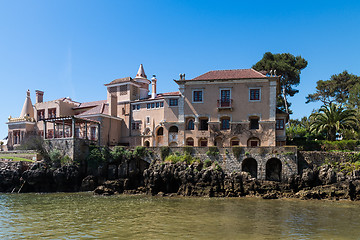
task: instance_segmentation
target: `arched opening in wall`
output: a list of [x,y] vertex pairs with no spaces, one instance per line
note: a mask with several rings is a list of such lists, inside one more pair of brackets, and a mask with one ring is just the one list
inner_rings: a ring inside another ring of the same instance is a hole
[[253,178],[257,178],[257,161],[255,159],[251,158],[246,158],[248,159],[244,159],[242,162],[241,168],[243,172],[248,172]]
[[186,130],[194,130],[194,125],[195,119],[192,117],[188,118],[186,120]]
[[190,137],[186,139],[186,146],[194,146],[194,139],[191,137]]
[[231,147],[235,146],[239,146],[240,145],[240,141],[239,138],[235,137],[233,137],[232,139],[231,137],[230,144]]
[[214,142],[214,146],[219,147],[223,147],[223,139],[220,137],[216,137]]
[[200,137],[198,146],[203,147],[207,147],[208,144],[208,140],[205,138],[201,138]]
[[169,129],[169,135],[168,140],[170,145],[171,142],[177,142],[178,138],[177,140],[178,132],[178,127],[176,126],[171,126]]
[[169,133],[178,133],[178,127],[176,126],[171,126],[169,129]]
[[266,164],[266,180],[273,181],[281,181],[282,164],[280,160],[276,158],[272,158],[268,160]]
[[146,147],[150,147],[150,143],[147,139],[144,143],[145,148]]
[[170,142],[169,147],[177,147],[178,146],[177,142]]
[[157,136],[163,136],[163,127],[160,127],[157,131]]
[[156,146],[162,146],[163,144],[163,137],[164,131],[163,127],[160,127],[156,132],[157,136],[156,134]]
[[249,137],[247,144],[248,147],[256,147],[260,146],[260,140],[258,138],[254,137],[250,138]]

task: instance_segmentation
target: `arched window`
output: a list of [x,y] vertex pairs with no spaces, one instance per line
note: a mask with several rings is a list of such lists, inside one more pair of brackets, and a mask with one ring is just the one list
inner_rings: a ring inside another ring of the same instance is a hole
[[195,119],[191,118],[187,120],[186,130],[194,130],[194,120]]
[[208,140],[205,138],[200,138],[199,141],[199,146],[202,147],[207,147],[208,143]]
[[260,140],[258,138],[254,137],[253,137],[249,139],[247,143],[247,146],[250,147],[256,147],[260,146]]
[[169,129],[169,133],[177,133],[178,131],[178,127],[176,126],[171,126]]
[[186,139],[186,145],[189,146],[194,146],[194,139],[190,137]]
[[144,143],[145,148],[146,147],[150,147],[150,142],[146,140]]
[[235,137],[230,140],[230,145],[233,146],[239,146],[240,144],[239,138]]
[[162,136],[163,134],[163,127],[160,127],[157,131],[157,136]]

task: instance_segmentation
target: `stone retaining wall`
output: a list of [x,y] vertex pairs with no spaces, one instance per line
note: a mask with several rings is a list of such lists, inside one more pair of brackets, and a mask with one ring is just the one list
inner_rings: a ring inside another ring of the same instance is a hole
[[[191,147],[192,151],[192,156],[200,158],[202,160],[210,159],[219,162],[220,165],[226,173],[239,172],[244,170],[244,161],[248,159],[254,159],[257,164],[256,174],[258,179],[265,180],[267,177],[266,173],[267,171],[267,164],[270,159],[275,159],[281,161],[281,180],[285,180],[294,175],[298,174],[297,151],[297,147],[287,146],[282,147],[261,147],[251,148],[245,147],[223,148],[218,148],[219,152],[216,156],[210,156],[206,153],[209,151],[209,147]],[[148,157],[144,160],[150,162],[156,159],[161,159],[161,148],[157,148],[153,147],[148,149],[153,152],[152,157]],[[176,153],[174,152],[184,153],[186,148],[180,147],[170,147],[170,153]],[[237,156],[235,156],[233,149],[237,149]]]

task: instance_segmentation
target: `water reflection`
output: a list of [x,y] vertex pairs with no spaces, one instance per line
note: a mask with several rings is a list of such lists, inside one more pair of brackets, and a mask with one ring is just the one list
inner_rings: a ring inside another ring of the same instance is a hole
[[87,239],[91,238],[102,239],[114,238],[123,239],[262,239],[322,239],[326,238],[335,239],[355,239],[360,237],[360,212],[359,203],[343,202],[308,201],[286,200],[267,200],[240,198],[232,199],[198,198],[166,198],[142,196],[126,196],[122,195],[109,197],[94,196],[89,193],[58,193],[54,194],[0,194],[0,235],[4,239],[34,239],[38,238],[59,239]]

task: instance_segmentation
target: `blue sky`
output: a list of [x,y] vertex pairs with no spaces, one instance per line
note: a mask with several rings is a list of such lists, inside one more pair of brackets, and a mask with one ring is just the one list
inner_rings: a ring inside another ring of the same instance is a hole
[[179,73],[186,73],[186,78],[192,78],[211,70],[249,68],[259,60],[265,52],[281,53],[287,52],[304,57],[310,63],[301,75],[300,93],[290,99],[294,113],[291,118],[300,118],[311,113],[319,104],[305,104],[305,96],[315,91],[316,81],[329,79],[331,75],[347,70],[360,76],[360,37],[360,1],[204,1],[139,1],[83,0],[6,1],[0,0],[0,75],[1,85],[0,138],[7,136],[7,116],[19,117],[27,89],[31,90],[32,99],[34,104],[36,89],[43,90],[45,101],[68,96],[80,102],[106,99],[106,88],[102,85],[116,78],[136,75],[139,65],[143,64],[148,78],[156,73],[158,80],[158,92],[177,91],[177,86],[172,80],[178,78]]

